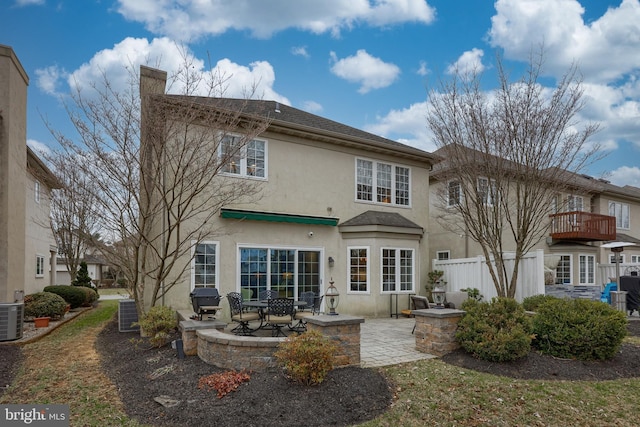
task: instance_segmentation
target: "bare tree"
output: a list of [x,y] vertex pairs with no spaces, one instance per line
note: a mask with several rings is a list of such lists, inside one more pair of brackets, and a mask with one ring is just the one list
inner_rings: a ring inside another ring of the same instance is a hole
[[[480,74],[457,72],[449,82],[442,82],[437,89],[430,91],[430,108],[427,121],[445,160],[433,173],[444,184],[439,195],[439,221],[447,229],[468,235],[480,245],[498,295],[515,297],[519,260],[548,233],[549,217],[557,195],[570,190],[575,184],[575,174],[598,157],[598,145],[588,147],[586,143],[599,127],[590,123],[580,127],[575,118],[583,106],[581,81],[575,67],[571,67],[552,90],[545,89],[539,82],[542,70],[542,54],[531,57],[527,72],[519,81],[511,83],[500,58],[496,59],[499,88],[491,92],[482,91]],[[507,268],[502,255],[513,248],[515,253],[514,268]]]
[[58,245],[58,253],[64,256],[64,262],[70,274],[72,282],[74,280],[81,260],[92,245],[95,237],[100,216],[95,207],[96,190],[93,186],[92,182],[83,172],[77,162],[83,162],[84,158],[71,157],[59,152],[55,152],[45,157],[60,182],[61,188],[53,190],[51,196],[51,221],[52,229]]
[[[266,129],[268,122],[262,116],[246,114],[235,102],[234,108],[226,108],[227,99],[218,97],[224,93],[225,79],[218,75],[194,72],[190,63],[186,60],[179,72],[169,78],[169,84],[180,84],[182,95],[165,95],[166,73],[142,66],[140,76],[129,66],[130,82],[124,90],[114,89],[107,75],[103,75],[103,81],[93,84],[89,93],[79,90],[73,94],[73,105],[68,107],[69,117],[80,137],[80,142],[76,143],[59,132],[52,132],[68,153],[85,157],[82,173],[91,179],[96,200],[95,209],[100,212],[99,229],[103,238],[111,243],[104,246],[103,251],[109,262],[119,270],[127,281],[140,315],[149,307],[161,303],[167,292],[184,280],[191,261],[193,245],[224,232],[211,226],[221,207],[233,202],[249,202],[259,197],[259,181],[221,176],[254,138]],[[203,92],[206,97],[188,96]]]

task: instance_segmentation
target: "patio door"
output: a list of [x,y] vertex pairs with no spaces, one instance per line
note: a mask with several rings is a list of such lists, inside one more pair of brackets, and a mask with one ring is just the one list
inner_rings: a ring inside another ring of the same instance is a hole
[[321,255],[320,250],[308,250],[292,248],[240,248],[240,289],[245,299],[256,300],[260,292],[269,289],[278,291],[280,297],[298,298],[301,293],[307,291],[312,291],[319,295],[321,291],[320,263]]

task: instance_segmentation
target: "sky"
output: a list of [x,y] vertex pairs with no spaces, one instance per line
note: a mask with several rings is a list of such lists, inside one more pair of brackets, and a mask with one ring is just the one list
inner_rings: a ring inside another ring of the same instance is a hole
[[544,75],[540,82],[550,88],[576,63],[583,79],[585,106],[577,118],[578,124],[598,123],[601,129],[589,142],[601,145],[604,158],[593,164],[584,172],[619,185],[640,186],[640,0],[309,0],[0,0],[0,43],[12,47],[29,76],[27,124],[27,144],[42,151],[58,147],[45,124],[45,120],[64,133],[72,128],[65,108],[73,84],[87,87],[105,72],[116,87],[124,87],[127,77],[123,67],[146,64],[171,72],[178,69],[186,56],[199,71],[214,70],[227,78],[225,96],[244,97],[252,87],[257,98],[276,101],[431,152],[437,149],[426,123],[428,93],[450,76],[453,69],[465,70],[474,68],[483,72],[482,89],[489,92],[497,86],[495,59],[500,54],[509,73],[518,78],[525,70],[531,52],[544,46]]

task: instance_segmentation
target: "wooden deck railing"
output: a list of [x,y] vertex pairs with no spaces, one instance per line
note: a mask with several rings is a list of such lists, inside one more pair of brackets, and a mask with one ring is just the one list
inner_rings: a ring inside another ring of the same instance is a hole
[[554,214],[550,215],[551,221],[551,229],[550,234],[553,239],[564,240],[595,241],[600,241],[615,240],[616,236],[616,218],[612,216],[591,213],[579,211],[573,211]]

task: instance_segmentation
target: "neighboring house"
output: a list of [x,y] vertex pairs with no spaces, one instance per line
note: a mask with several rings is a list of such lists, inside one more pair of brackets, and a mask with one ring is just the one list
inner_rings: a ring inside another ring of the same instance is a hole
[[50,222],[50,210],[51,190],[61,186],[53,174],[31,149],[27,147],[27,166],[25,224],[26,228],[25,239],[25,294],[29,294],[42,291],[44,287],[56,284],[56,262],[57,248]]
[[26,110],[28,77],[13,50],[9,46],[0,45],[0,302],[11,303],[20,299],[21,295],[38,291],[55,281],[55,261],[56,245],[49,224],[49,198],[50,190],[58,185],[56,179],[50,171],[26,145]]
[[[245,165],[247,157],[238,158],[239,169],[232,163],[220,179],[260,180],[262,198],[250,205],[229,205],[222,208],[215,225],[225,230],[196,246],[190,274],[185,275],[183,284],[169,291],[164,304],[177,308],[190,308],[189,293],[196,286],[216,286],[223,297],[229,292],[241,292],[248,298],[256,298],[261,289],[278,289],[281,295],[296,297],[308,289],[323,295],[332,278],[340,294],[338,312],[370,316],[389,315],[391,294],[419,293],[429,268],[427,233],[429,171],[438,158],[426,152],[272,101],[225,99],[225,108],[242,108],[242,114],[258,114],[269,118],[269,128],[251,143],[254,163],[264,167],[256,171]],[[156,96],[144,92],[140,95],[150,103],[172,97],[164,94],[166,73],[141,66],[141,88],[159,87]],[[204,108],[214,108],[207,98],[193,98]]]
[[[558,194],[549,210],[551,214],[549,218],[548,232],[532,250],[542,250],[545,255],[546,284],[596,286],[601,287],[609,278],[598,278],[597,269],[598,264],[608,264],[613,261],[611,250],[600,247],[604,242],[617,241],[640,243],[640,189],[628,186],[618,187],[605,180],[595,178],[585,175],[567,174],[571,180],[571,191]],[[443,260],[482,256],[481,247],[466,232],[454,232],[437,219],[446,209],[446,203],[455,204],[455,198],[461,197],[454,180],[440,178],[439,170],[430,175],[431,209],[429,228],[430,259]],[[626,247],[623,252],[623,262],[640,263],[640,247]],[[503,242],[506,251],[515,249],[515,243]],[[437,166],[445,170],[446,160]],[[479,177],[478,187],[482,185],[483,177]],[[449,220],[456,215],[447,215]],[[464,285],[473,287],[473,282]],[[441,154],[442,149],[433,153]]]
[[[94,284],[97,286],[106,278],[108,266],[105,260],[101,256],[85,254],[85,256],[78,261],[87,263],[87,270]],[[63,258],[58,258],[56,268],[57,273],[56,276],[56,283],[62,285],[67,285],[71,284],[71,275]]]

